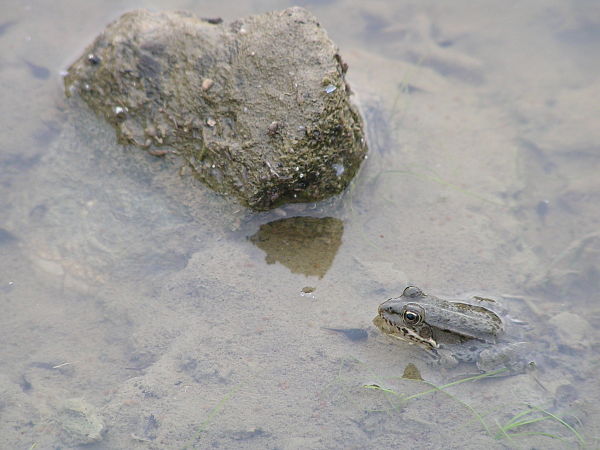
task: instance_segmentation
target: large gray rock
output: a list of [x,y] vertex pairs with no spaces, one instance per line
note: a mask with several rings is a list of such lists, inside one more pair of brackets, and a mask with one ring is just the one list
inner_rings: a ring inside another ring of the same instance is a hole
[[282,11],[253,16],[226,24],[178,12],[153,13],[142,10],[126,13],[107,28],[68,70],[65,80],[67,95],[78,93],[92,109],[101,114],[115,127],[119,141],[148,149],[155,154],[165,153],[159,147],[180,152],[189,163],[197,177],[217,191],[237,196],[242,203],[254,209],[268,209],[286,202],[317,201],[342,191],[356,173],[366,152],[361,118],[349,100],[350,90],[344,79],[347,67],[333,44],[314,16],[302,8],[294,7]]

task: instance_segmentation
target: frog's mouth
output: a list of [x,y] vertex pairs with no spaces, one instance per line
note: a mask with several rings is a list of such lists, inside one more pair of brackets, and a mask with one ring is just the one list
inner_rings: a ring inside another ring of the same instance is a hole
[[435,340],[431,337],[425,337],[419,334],[417,330],[402,325],[398,325],[396,321],[388,318],[382,314],[378,314],[373,320],[373,324],[383,332],[383,333],[395,338],[419,345],[429,350],[438,348],[439,346]]

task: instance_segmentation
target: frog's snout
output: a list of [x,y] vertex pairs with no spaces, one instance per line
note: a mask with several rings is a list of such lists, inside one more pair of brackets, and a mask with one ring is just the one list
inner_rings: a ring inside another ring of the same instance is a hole
[[387,314],[391,314],[393,313],[393,309],[390,305],[386,305],[384,302],[383,304],[379,305],[378,309],[378,313],[381,317],[382,316],[387,313]]

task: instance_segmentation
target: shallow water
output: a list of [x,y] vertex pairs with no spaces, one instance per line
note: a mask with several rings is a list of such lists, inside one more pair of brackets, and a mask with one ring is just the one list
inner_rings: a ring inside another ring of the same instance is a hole
[[[0,137],[0,434],[3,448],[69,448],[83,443],[67,430],[75,398],[91,424],[95,417],[106,426],[100,441],[86,448],[469,448],[597,448],[600,419],[598,382],[600,237],[600,130],[597,117],[600,77],[600,10],[594,2],[532,2],[525,4],[454,2],[304,2],[328,31],[351,68],[348,77],[369,132],[370,154],[357,178],[342,197],[316,205],[295,205],[255,215],[205,189],[191,178],[177,159],[159,159],[116,144],[113,130],[75,101],[64,100],[59,74],[110,20],[135,7],[185,9],[204,17],[221,16],[226,19],[290,6],[283,2],[127,2],[54,2],[50,4],[7,2],[0,6]],[[438,295],[483,294],[500,300],[512,318],[523,322],[534,348],[535,370],[516,376],[466,381],[437,392],[415,395],[464,377],[473,367],[444,370],[430,364],[422,350],[381,336],[371,323],[379,303],[400,293],[408,283]],[[510,419],[521,411],[547,420],[510,428]],[[400,377],[411,362],[425,381]]]

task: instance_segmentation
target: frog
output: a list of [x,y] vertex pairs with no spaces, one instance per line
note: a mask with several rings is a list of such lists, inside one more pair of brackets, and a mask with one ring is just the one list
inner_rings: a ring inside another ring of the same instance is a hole
[[453,368],[462,363],[474,363],[481,373],[494,372],[501,374],[511,374],[522,373],[535,364],[523,357],[530,343],[513,340],[507,332],[507,325],[512,324],[510,320],[501,317],[500,308],[494,299],[476,296],[469,300],[449,300],[426,294],[417,286],[407,286],[400,297],[391,298],[379,305],[377,316],[373,320],[374,325],[387,335],[419,346],[425,349],[432,359],[446,368]]

